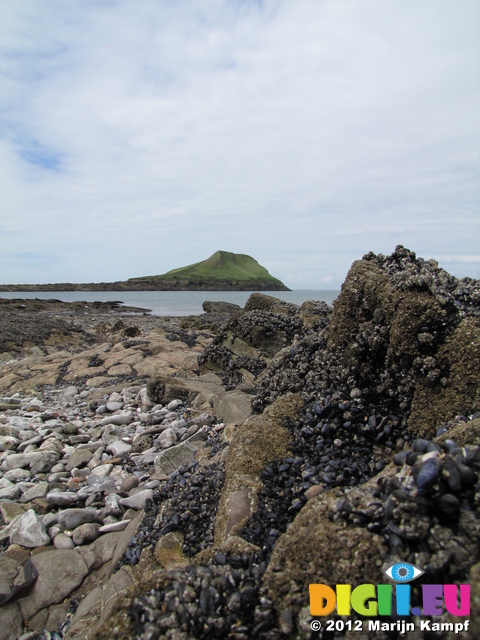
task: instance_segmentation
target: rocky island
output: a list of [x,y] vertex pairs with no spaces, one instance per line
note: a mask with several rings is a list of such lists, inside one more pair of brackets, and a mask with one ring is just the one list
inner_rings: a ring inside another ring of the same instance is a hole
[[[42,315],[42,332],[23,334],[21,313],[46,313],[45,309],[4,308],[1,319],[13,313],[0,364],[0,638],[100,640],[125,638],[267,640],[353,638],[398,639],[402,621],[414,625],[411,637],[474,640],[480,636],[480,282],[469,278],[458,279],[399,245],[390,256],[368,254],[353,264],[333,308],[314,300],[299,307],[260,293],[252,294],[244,308],[222,303],[204,303],[205,315],[180,319],[126,314],[108,308],[81,315],[51,312],[51,331]],[[410,583],[412,614],[398,618],[395,608],[375,619],[355,612],[318,618],[310,612],[309,585],[393,585],[387,571],[398,562],[425,572]],[[467,600],[441,607],[434,618],[422,614],[422,585],[469,585],[468,616],[455,615]]]
[[227,290],[240,291],[290,291],[280,280],[270,275],[268,271],[253,258],[247,255],[223,251],[218,251],[206,260],[184,267],[178,268],[161,275],[132,278],[125,281],[79,284],[65,283],[21,285],[0,285],[0,291],[134,291],[188,291],[192,290],[221,291]]

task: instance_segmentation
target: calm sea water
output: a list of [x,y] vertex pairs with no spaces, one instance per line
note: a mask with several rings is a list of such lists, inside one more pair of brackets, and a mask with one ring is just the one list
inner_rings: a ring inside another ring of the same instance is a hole
[[[198,315],[203,313],[202,304],[205,300],[214,301],[225,301],[244,306],[252,292],[222,291],[133,291],[129,292],[1,292],[0,296],[6,298],[56,299],[67,302],[78,301],[122,301],[125,305],[149,309],[153,314],[163,316],[175,316]],[[296,290],[287,292],[262,292],[292,303],[299,305],[308,300],[325,301],[330,307],[340,292],[336,290]]]

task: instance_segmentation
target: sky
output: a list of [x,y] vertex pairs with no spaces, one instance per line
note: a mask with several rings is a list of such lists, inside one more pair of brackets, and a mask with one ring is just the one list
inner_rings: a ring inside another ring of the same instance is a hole
[[0,283],[102,282],[156,274],[206,259],[218,249],[251,255],[292,289],[339,289],[353,261],[372,251],[389,255],[399,243],[426,259],[433,258],[454,276],[480,278],[480,4],[476,0],[81,0],[0,0]]

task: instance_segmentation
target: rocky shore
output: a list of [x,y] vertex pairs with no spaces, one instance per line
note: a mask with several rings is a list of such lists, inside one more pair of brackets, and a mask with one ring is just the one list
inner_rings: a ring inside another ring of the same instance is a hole
[[[278,640],[298,638],[398,638],[396,631],[312,631],[308,584],[388,584],[384,571],[394,563],[407,562],[426,572],[412,584],[412,606],[416,606],[422,584],[471,584],[470,628],[461,637],[474,640],[480,633],[480,282],[467,278],[459,280],[401,246],[390,256],[368,254],[353,264],[333,309],[313,300],[298,307],[261,294],[253,294],[243,309],[223,303],[204,303],[205,315],[175,320],[115,309],[68,309],[59,304],[41,309],[2,306],[0,342],[0,588],[1,638],[166,638],[170,639],[215,638]],[[434,637],[417,627],[411,638]],[[459,620],[446,611],[436,622]],[[445,630],[435,638],[453,638],[455,633]]]

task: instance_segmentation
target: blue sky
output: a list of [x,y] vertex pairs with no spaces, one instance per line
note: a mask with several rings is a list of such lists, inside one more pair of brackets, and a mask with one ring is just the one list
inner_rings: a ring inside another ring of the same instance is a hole
[[99,282],[160,273],[204,259],[218,249],[250,254],[292,288],[339,288],[352,262],[371,250],[389,255],[401,243],[425,258],[434,258],[453,275],[480,278],[480,3],[476,0],[169,0],[86,0],[78,3],[61,0],[0,0],[0,283]]

